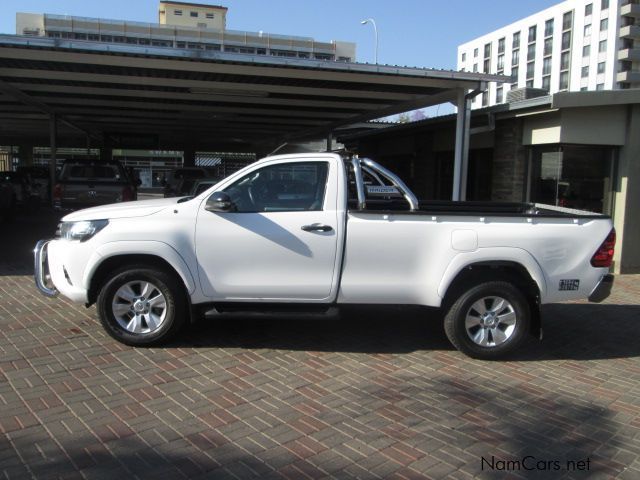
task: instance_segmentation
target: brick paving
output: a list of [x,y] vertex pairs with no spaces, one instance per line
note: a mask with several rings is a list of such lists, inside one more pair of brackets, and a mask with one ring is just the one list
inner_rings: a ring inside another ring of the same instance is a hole
[[[47,236],[56,220],[47,217],[4,229],[0,251],[0,478],[268,478],[279,479],[334,478],[387,479],[440,478],[640,478],[640,276],[619,276],[612,297],[602,305],[576,303],[545,306],[543,313],[545,340],[531,342],[510,361],[482,362],[469,359],[449,347],[437,316],[415,309],[389,308],[348,311],[336,319],[227,315],[213,316],[189,328],[179,340],[165,348],[135,349],[116,343],[101,330],[94,308],[86,309],[60,298],[48,299],[37,294],[30,275],[29,249],[38,236]],[[513,461],[529,456],[524,464],[533,471],[513,470]]]

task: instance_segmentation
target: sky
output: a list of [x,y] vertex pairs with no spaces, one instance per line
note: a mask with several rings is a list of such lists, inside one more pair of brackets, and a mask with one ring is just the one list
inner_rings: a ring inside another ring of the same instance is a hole
[[[227,28],[234,30],[259,31],[289,35],[310,36],[320,41],[339,40],[356,42],[357,61],[374,63],[374,34],[372,25],[360,25],[362,19],[373,18],[377,25],[379,37],[378,62],[394,65],[452,69],[456,67],[457,45],[465,42],[558,3],[558,0],[384,0],[195,0],[195,3],[212,3],[228,6]],[[158,0],[0,0],[0,33],[15,34],[15,12],[49,13],[150,22],[158,22]]]

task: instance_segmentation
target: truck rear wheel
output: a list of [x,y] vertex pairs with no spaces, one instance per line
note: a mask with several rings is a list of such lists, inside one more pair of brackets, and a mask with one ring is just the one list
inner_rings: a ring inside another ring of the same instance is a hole
[[480,359],[495,359],[515,351],[524,341],[529,330],[531,313],[527,300],[520,290],[510,283],[502,281],[490,281],[470,287],[459,296],[447,311],[444,322],[445,331],[448,338],[456,348],[470,357]]
[[186,303],[184,290],[179,280],[165,271],[151,267],[141,266],[117,270],[109,277],[98,295],[97,308],[101,323],[109,335],[122,343],[133,346],[153,346],[169,340],[178,332],[185,322],[186,316]]

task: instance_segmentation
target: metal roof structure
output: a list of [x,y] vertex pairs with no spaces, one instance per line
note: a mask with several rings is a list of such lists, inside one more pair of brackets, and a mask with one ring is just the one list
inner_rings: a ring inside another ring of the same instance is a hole
[[218,52],[9,35],[0,35],[0,144],[48,145],[52,116],[58,119],[58,146],[76,146],[108,144],[118,148],[139,148],[244,151],[266,151],[288,140],[304,138],[322,138],[339,127],[445,102],[459,102],[461,92],[480,91],[489,81],[505,82],[504,76],[418,68],[334,62]]

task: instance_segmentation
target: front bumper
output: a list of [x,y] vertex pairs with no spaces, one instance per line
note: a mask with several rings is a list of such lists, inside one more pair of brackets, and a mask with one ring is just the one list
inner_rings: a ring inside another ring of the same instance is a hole
[[[75,302],[86,303],[87,299],[87,290],[82,287],[77,272],[81,272],[73,259],[82,261],[83,257],[77,250],[77,246],[60,240],[40,240],[34,249],[34,277],[37,288],[45,295],[51,297],[55,296],[59,293]],[[76,279],[72,283],[72,278]]]
[[599,303],[608,298],[611,292],[613,286],[614,280],[614,276],[610,274],[605,274],[602,278],[598,284],[588,297],[588,300],[591,302]]

